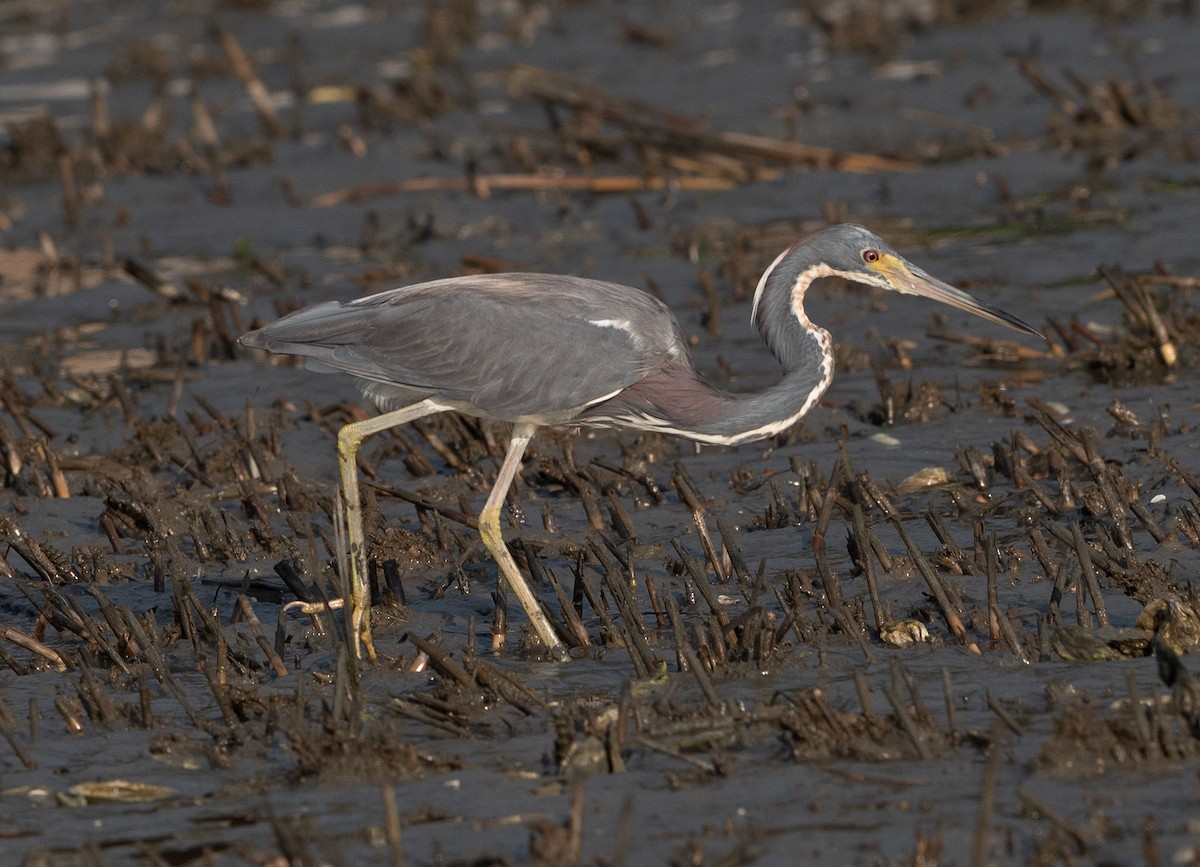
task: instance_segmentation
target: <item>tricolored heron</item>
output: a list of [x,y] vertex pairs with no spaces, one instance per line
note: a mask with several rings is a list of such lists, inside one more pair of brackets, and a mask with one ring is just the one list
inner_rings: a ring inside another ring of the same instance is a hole
[[805,294],[814,280],[830,276],[937,300],[1031,335],[1041,336],[1025,322],[935,278],[903,259],[885,241],[858,225],[838,225],[808,235],[780,254],[759,280],[750,313],[762,339],[783,368],[782,380],[761,393],[742,394],[722,392],[707,384],[692,364],[684,337],[670,310],[651,295],[630,287],[577,277],[524,273],[461,276],[395,289],[348,302],[330,302],[299,310],[240,338],[244,346],[306,357],[311,369],[351,373],[384,414],[344,426],[338,434],[338,452],[345,502],[351,573],[350,623],[357,636],[369,636],[364,610],[366,568],[355,452],[366,437],[431,414],[450,410],[513,424],[508,450],[478,522],[482,540],[525,610],[538,637],[555,656],[563,656],[562,644],[504,543],[500,526],[500,511],[531,436],[541,426],[581,425],[630,428],[673,434],[706,444],[731,445],[766,438],[785,430],[807,413],[832,382],[833,358],[829,333],[809,320],[804,309]]

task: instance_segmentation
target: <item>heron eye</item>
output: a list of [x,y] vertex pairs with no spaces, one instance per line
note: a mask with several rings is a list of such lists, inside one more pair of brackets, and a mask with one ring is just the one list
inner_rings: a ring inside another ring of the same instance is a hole
[[862,256],[864,262],[871,264],[880,261],[880,252],[874,249],[867,249],[863,251]]

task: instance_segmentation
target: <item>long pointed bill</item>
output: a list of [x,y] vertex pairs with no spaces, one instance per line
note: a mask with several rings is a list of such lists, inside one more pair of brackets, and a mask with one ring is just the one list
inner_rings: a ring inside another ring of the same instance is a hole
[[1045,339],[1039,331],[1020,319],[998,308],[988,305],[969,294],[932,276],[898,257],[884,254],[879,262],[873,266],[888,282],[895,291],[924,297],[944,303],[1013,329]]

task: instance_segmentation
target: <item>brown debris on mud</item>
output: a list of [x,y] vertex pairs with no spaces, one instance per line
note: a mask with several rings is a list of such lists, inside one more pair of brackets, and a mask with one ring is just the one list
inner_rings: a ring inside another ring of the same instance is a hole
[[[746,863],[761,858],[899,863],[934,855],[961,862],[1179,858],[1191,837],[1184,789],[1200,754],[1193,652],[1199,642],[1200,468],[1195,452],[1198,260],[1170,234],[1195,213],[1193,82],[1174,69],[1173,3],[1104,18],[1103,33],[1134,33],[1114,59],[1072,50],[1088,14],[1009,16],[990,3],[929,4],[702,4],[659,23],[604,4],[454,2],[328,9],[302,21],[274,3],[222,4],[213,22],[183,10],[98,20],[82,5],[2,19],[12,74],[75,92],[3,114],[0,160],[0,658],[4,838],[30,863],[387,860],[391,863]],[[507,500],[505,536],[573,659],[549,664],[478,540],[476,513],[502,458],[503,429],[446,413],[379,436],[360,452],[376,659],[358,659],[348,630],[333,451],[337,429],[372,412],[346,385],[243,350],[237,335],[299,305],[450,273],[532,268],[644,283],[671,303],[703,369],[730,390],[758,388],[776,374],[745,321],[761,271],[795,239],[837,220],[862,222],[954,282],[1049,326],[1047,346],[1020,342],[827,280],[811,301],[838,338],[836,386],[803,422],[758,446],[707,451],[655,434],[542,431]],[[1070,53],[1063,73],[1025,42],[1027,26]],[[672,74],[634,81],[649,56]],[[51,43],[66,72],[37,57]]]

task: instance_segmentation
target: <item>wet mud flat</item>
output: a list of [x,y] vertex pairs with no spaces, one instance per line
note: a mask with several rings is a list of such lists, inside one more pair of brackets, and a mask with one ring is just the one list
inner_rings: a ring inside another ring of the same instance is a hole
[[[1071,5],[831,3],[454,3],[417,4],[219,3],[206,8],[121,3],[0,6],[0,722],[0,841],[6,862],[36,864],[1187,863],[1197,858],[1196,572],[1200,535],[1196,288],[1200,273],[1195,23],[1188,3]],[[573,273],[646,287],[672,304],[704,372],[728,390],[763,388],[778,372],[746,320],[760,271],[805,231],[845,219],[869,226],[926,269],[1043,328],[1048,342],[1021,341],[923,303],[834,284],[816,289],[808,310],[837,340],[838,377],[818,409],[769,442],[724,451],[636,433],[542,431],[509,498],[506,538],[572,652],[569,664],[545,662],[473,530],[507,434],[475,419],[438,415],[369,441],[362,452],[377,658],[357,660],[342,621],[334,433],[371,412],[344,378],[318,375],[238,347],[237,334],[299,306],[463,272],[527,269]]]

